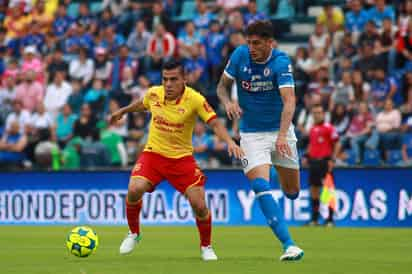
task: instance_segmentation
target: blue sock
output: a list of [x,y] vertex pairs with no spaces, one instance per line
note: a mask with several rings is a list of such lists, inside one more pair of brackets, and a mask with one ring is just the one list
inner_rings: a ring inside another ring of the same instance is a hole
[[285,250],[294,243],[290,235],[285,220],[284,222],[283,214],[279,206],[277,201],[274,199],[269,191],[271,190],[269,182],[262,178],[255,178],[251,183],[252,188],[256,194],[256,198],[259,202],[260,207],[269,225],[273,232],[276,236],[281,242]]
[[[273,188],[277,188],[278,179],[276,170],[273,165],[272,167],[271,165],[270,172],[270,183]],[[292,200],[294,200],[298,198],[299,194],[299,192],[290,194],[291,193],[288,193],[283,190],[284,195],[288,198]]]

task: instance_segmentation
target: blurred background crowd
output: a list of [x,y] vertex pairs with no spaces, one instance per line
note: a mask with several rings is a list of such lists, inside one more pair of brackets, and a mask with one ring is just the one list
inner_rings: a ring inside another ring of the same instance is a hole
[[[235,139],[239,139],[237,124],[227,120],[216,96],[216,86],[225,65],[232,51],[238,46],[245,43],[244,27],[253,20],[268,19],[274,23],[277,46],[290,54],[293,63],[298,102],[295,120],[299,151],[303,155],[307,146],[308,133],[313,124],[311,106],[321,103],[326,111],[326,119],[337,128],[340,136],[337,158],[337,165],[407,165],[412,163],[412,1],[358,0],[336,1],[280,0],[220,0],[216,1],[188,0],[106,0],[102,1],[38,0],[0,0],[0,168],[10,167],[68,169],[127,166],[133,163],[145,144],[147,137],[149,116],[145,113],[133,113],[112,126],[107,123],[108,114],[143,96],[150,86],[160,84],[162,63],[171,58],[180,58],[185,64],[188,84],[204,94],[220,115]],[[240,164],[227,156],[224,144],[214,136],[203,123],[197,122],[194,132],[193,141],[195,156],[201,167],[236,166]],[[236,100],[236,86],[231,96]]]

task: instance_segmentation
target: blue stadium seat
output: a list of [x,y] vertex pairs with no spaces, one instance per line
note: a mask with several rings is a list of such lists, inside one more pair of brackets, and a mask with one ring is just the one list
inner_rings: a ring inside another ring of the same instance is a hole
[[179,21],[179,22],[192,20],[193,19],[195,18],[196,10],[196,2],[194,1],[188,0],[190,1],[184,1],[182,5],[181,13],[180,15],[173,18],[174,21]]
[[288,0],[280,0],[278,6],[276,13],[271,16],[271,19],[289,19],[293,17],[295,13],[293,6],[292,6]]
[[78,3],[73,2],[71,3],[70,3],[67,9],[67,15],[73,18],[76,18],[78,16],[79,12],[79,8],[80,4]]
[[400,150],[389,150],[388,153],[388,157],[387,164],[392,165],[399,165],[402,161],[402,154]]
[[381,160],[380,155],[378,150],[365,150],[364,154],[363,165],[368,166],[378,166],[381,164]]
[[346,153],[348,158],[346,159],[346,163],[349,165],[356,165],[356,156],[353,150],[346,150],[345,153]]
[[97,1],[99,2],[94,2],[90,3],[90,12],[93,14],[97,14],[101,12],[102,11],[102,7],[101,2]]

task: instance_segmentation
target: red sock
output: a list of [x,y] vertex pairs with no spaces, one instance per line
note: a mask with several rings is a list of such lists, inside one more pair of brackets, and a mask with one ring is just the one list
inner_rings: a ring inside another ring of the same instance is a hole
[[211,238],[212,222],[211,215],[209,211],[207,218],[202,220],[201,220],[196,217],[196,222],[200,237],[201,246],[207,246],[211,245]]
[[139,234],[140,232],[139,219],[140,221],[140,211],[142,207],[142,200],[137,201],[139,202],[129,203],[127,199],[126,200],[126,214],[129,228],[132,233],[135,233]]

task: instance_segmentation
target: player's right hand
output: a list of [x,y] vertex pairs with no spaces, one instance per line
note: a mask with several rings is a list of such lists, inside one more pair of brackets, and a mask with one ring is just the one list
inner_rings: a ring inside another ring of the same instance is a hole
[[239,103],[235,102],[229,101],[229,102],[225,104],[225,108],[226,112],[227,115],[230,120],[239,119],[242,114],[242,110],[238,104]]
[[110,115],[109,119],[109,123],[112,124],[116,123],[118,121],[122,118],[123,114],[124,113],[120,110],[119,110],[115,112]]
[[227,150],[230,157],[234,156],[235,158],[240,160],[244,158],[245,155],[244,154],[243,150],[233,141],[227,144],[228,146]]

